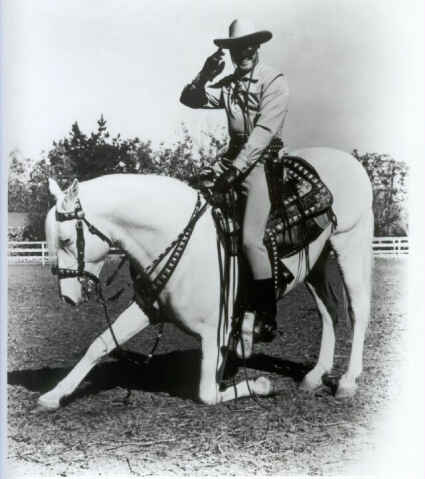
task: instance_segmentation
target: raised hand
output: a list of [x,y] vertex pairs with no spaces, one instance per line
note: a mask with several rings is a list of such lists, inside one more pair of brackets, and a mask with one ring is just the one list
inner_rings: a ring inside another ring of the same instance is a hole
[[209,81],[213,79],[223,71],[225,66],[225,63],[223,58],[225,54],[223,50],[220,47],[216,52],[207,58],[202,69],[200,73],[200,77],[201,77],[203,81]]

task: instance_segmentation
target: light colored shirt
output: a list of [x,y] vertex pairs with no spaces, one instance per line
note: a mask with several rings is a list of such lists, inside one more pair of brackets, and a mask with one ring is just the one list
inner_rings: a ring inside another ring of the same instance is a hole
[[[192,95],[185,95],[185,90],[192,86],[187,86],[183,92],[181,100],[184,104],[193,108],[224,108],[227,114],[229,134],[232,139],[245,135],[249,137],[233,163],[239,170],[244,170],[260,159],[262,153],[274,137],[279,137],[283,139],[283,128],[288,108],[289,90],[286,77],[275,70],[259,62],[254,69],[241,77],[234,74],[225,77],[213,85],[209,85],[205,88],[200,88],[192,87]],[[197,96],[193,88],[199,92]]]

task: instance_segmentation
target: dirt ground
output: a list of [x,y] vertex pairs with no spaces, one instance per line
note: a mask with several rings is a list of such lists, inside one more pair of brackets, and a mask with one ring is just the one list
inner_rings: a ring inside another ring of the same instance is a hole
[[[321,331],[320,321],[311,298],[304,287],[300,287],[279,302],[279,336],[271,344],[258,346],[254,358],[238,372],[239,377],[265,375],[272,379],[278,390],[277,395],[257,400],[247,398],[216,406],[205,406],[196,401],[200,351],[198,341],[170,325],[166,325],[163,338],[153,359],[147,366],[136,367],[112,358],[98,365],[61,409],[52,413],[35,413],[36,399],[66,374],[93,340],[106,326],[100,305],[94,302],[74,309],[59,302],[55,281],[47,268],[36,265],[9,265],[8,381],[9,479],[21,477],[129,477],[150,475],[209,476],[228,475],[325,475],[370,472],[372,458],[379,445],[376,433],[379,424],[390,420],[388,411],[397,398],[401,367],[406,354],[402,339],[406,324],[406,259],[379,258],[375,259],[371,321],[365,345],[364,370],[357,395],[352,400],[336,400],[328,386],[311,395],[298,390],[298,382],[317,358]],[[350,345],[350,328],[345,320],[338,322],[335,375],[341,375],[347,362]],[[150,327],[126,345],[140,359],[144,359],[156,339],[156,327]],[[122,285],[128,286],[125,293],[111,308],[116,315],[129,302],[132,293],[127,274],[123,271],[117,283],[109,288],[108,295],[112,295]]]

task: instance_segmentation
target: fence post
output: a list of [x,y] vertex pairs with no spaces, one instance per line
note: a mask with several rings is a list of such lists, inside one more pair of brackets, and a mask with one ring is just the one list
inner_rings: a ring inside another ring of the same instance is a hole
[[45,264],[45,243],[43,242],[41,243],[42,249],[42,266],[46,265]]

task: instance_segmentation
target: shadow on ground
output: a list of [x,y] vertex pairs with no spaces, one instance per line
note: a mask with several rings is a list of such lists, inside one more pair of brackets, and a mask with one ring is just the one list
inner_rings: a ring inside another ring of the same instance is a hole
[[[100,392],[118,387],[130,390],[142,390],[152,392],[165,392],[173,396],[195,400],[198,394],[201,354],[200,350],[186,350],[157,355],[148,360],[148,356],[124,350],[124,355],[114,353],[110,355],[116,360],[101,363],[93,368],[77,391],[64,400],[63,405],[67,404],[78,398],[94,395]],[[256,354],[244,362],[235,358],[231,358],[225,373],[226,382],[230,380],[238,371],[242,367],[273,373],[292,378],[298,383],[312,366],[261,354]],[[35,370],[28,369],[8,372],[8,384],[22,386],[31,391],[43,393],[52,388],[70,372],[69,368],[47,368]]]

